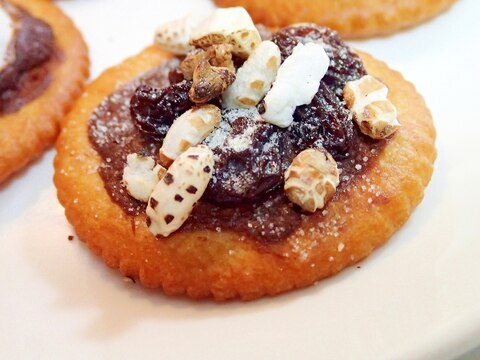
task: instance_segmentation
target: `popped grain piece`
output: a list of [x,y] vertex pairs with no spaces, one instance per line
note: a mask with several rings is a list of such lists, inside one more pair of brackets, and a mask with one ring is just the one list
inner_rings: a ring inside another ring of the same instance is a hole
[[176,119],[170,128],[164,139],[160,152],[160,163],[167,168],[181,154],[191,147],[200,143],[220,124],[221,116],[221,112],[219,108],[214,105],[209,104],[195,107],[189,110]]
[[127,155],[127,163],[124,169],[123,176],[123,181],[129,194],[136,199],[142,201],[146,202],[150,196],[156,184],[159,182],[166,172],[166,169],[160,165],[156,165],[154,159],[148,156],[144,156],[134,153]]
[[154,38],[154,42],[164,50],[177,55],[185,55],[195,48],[190,43],[191,34],[194,27],[198,25],[205,17],[198,14],[189,14],[183,17],[164,24],[157,29]]
[[195,205],[205,191],[212,176],[212,171],[214,164],[213,153],[211,149],[204,145],[199,145],[190,148],[179,156],[173,163],[164,177],[156,186],[149,199],[146,211],[147,217],[147,224],[150,230],[154,235],[166,237],[175,231],[179,229],[188,218]]
[[387,98],[388,92],[388,88],[381,82],[370,75],[366,75],[358,80],[348,82],[345,86],[344,91],[344,98],[348,108],[352,111],[354,119],[363,133],[375,139],[385,139],[394,133],[401,126],[397,118],[397,111],[394,105]]
[[263,41],[254,51],[250,56],[238,70],[236,75],[236,79],[231,86],[227,89],[223,95],[223,106],[227,108],[247,108],[256,106],[270,89],[276,77],[281,60],[281,56],[280,51],[277,45],[270,41]]
[[248,13],[243,7],[233,7],[232,8],[218,9],[207,18],[194,28],[191,35],[190,44],[196,47],[207,48],[215,44],[232,44],[232,53],[244,59],[248,58],[255,48],[261,43],[261,39],[260,35]]
[[185,80],[192,80],[194,72],[199,63],[204,60],[208,60],[211,65],[217,67],[223,67],[229,69],[233,73],[235,73],[235,67],[233,62],[231,50],[232,50],[232,46],[228,44],[221,44],[219,45],[213,45],[205,50],[201,49],[195,49],[188,54],[179,66]]
[[10,45],[10,41],[12,38],[14,29],[12,25],[12,21],[10,17],[5,11],[1,10],[0,6],[0,34],[2,34],[0,38],[0,70],[8,64],[13,61],[13,55],[14,55],[13,51],[8,51]]
[[284,189],[290,201],[298,205],[304,210],[312,213],[319,209],[322,209],[325,205],[333,196],[340,181],[339,176],[339,171],[336,163],[332,156],[324,149],[307,149],[298,154],[294,159],[285,174],[285,180]]
[[296,108],[301,105],[309,104],[318,90],[321,80],[327,71],[330,61],[322,45],[314,43],[309,43],[305,44],[297,44],[292,53],[284,62],[278,70],[277,76],[270,91],[265,95],[264,104],[265,111],[262,115],[265,121],[277,126],[284,128],[288,127],[293,121],[293,114]]
[[199,104],[205,103],[222,95],[225,90],[235,81],[235,73],[225,67],[218,67],[212,66],[208,60],[201,60],[193,72],[193,82],[189,92],[189,97],[192,102]]

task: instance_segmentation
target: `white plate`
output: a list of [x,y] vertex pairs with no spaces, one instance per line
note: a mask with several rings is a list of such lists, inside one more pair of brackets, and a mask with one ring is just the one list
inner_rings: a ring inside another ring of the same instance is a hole
[[[77,240],[69,242],[66,237],[73,233],[57,201],[52,180],[52,151],[0,188],[0,226],[2,282],[0,298],[0,358],[114,358],[237,359],[260,358],[294,359],[449,359],[480,344],[480,190],[479,150],[480,140],[479,82],[480,32],[478,24],[480,1],[462,0],[445,14],[426,24],[398,35],[353,44],[385,60],[417,85],[433,112],[438,130],[438,158],[434,175],[423,202],[403,229],[357,268],[348,269],[337,276],[308,289],[256,302],[219,304],[171,298],[122,281],[121,276],[106,267]],[[149,1],[145,0],[64,0],[59,3],[83,31],[91,51],[93,76],[149,44],[156,25],[191,10],[200,11],[213,6],[206,0]]]

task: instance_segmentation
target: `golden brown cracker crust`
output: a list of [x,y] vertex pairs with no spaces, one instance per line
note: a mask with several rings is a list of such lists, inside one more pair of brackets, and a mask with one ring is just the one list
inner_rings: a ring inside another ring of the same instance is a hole
[[118,66],[108,70],[88,86],[85,93],[67,117],[65,126],[58,140],[54,180],[58,190],[58,198],[65,208],[66,215],[83,241],[112,268],[119,269],[123,275],[138,279],[148,288],[161,288],[169,295],[184,294],[195,299],[211,297],[217,300],[236,298],[248,300],[310,285],[320,279],[330,276],[368,256],[372,250],[386,242],[405,221],[422,198],[424,189],[431,177],[436,153],[434,146],[435,134],[431,116],[422,98],[411,84],[403,79],[400,73],[389,69],[386,65],[366,54],[360,53],[368,71],[388,85],[392,102],[397,106],[402,127],[391,140],[363,178],[359,176],[348,189],[336,195],[323,212],[319,211],[309,219],[297,233],[279,244],[263,245],[248,239],[243,240],[235,233],[223,231],[219,233],[211,231],[176,232],[167,239],[157,240],[145,226],[145,216],[133,217],[127,216],[120,207],[112,202],[97,171],[100,159],[88,140],[87,124],[92,113],[102,100],[119,86],[162,62],[167,55],[157,48],[152,46]]
[[242,6],[246,8],[256,22],[271,26],[285,26],[292,23],[311,22],[326,26],[338,31],[343,38],[354,39],[387,35],[412,26],[427,20],[444,11],[456,0],[323,0],[271,0],[267,1],[249,0],[214,0],[218,5],[223,7]]
[[0,143],[2,147],[0,154],[0,182],[23,167],[33,159],[38,157],[48,145],[53,143],[58,133],[60,122],[75,100],[81,93],[84,82],[88,76],[88,50],[82,36],[68,17],[49,0],[8,0],[13,4],[20,6],[36,17],[46,22],[53,28],[56,46],[61,52],[61,59],[52,64],[53,79],[46,90],[38,97],[24,106],[16,112],[0,117]]

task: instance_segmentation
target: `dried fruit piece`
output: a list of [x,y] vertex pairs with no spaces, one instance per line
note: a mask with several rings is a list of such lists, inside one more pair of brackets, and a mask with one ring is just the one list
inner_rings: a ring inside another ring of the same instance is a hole
[[167,170],[160,165],[156,165],[154,159],[148,156],[144,156],[134,153],[131,154],[127,155],[127,164],[124,169],[123,176],[123,181],[129,194],[134,198],[140,201],[147,202],[148,199],[157,183],[162,179]]
[[202,60],[197,66],[193,74],[193,83],[189,93],[190,100],[195,103],[205,103],[222,95],[222,93],[235,81],[235,74],[227,68],[211,66],[208,60]]
[[221,112],[219,108],[213,105],[208,104],[199,107],[195,107],[187,111],[174,121],[167,134],[160,150],[160,160],[161,164],[167,167],[182,153],[192,146],[196,145],[203,141],[219,124],[221,119]]
[[137,127],[144,132],[160,137],[165,136],[170,126],[175,119],[194,105],[189,99],[188,92],[192,84],[190,81],[183,81],[162,89],[155,88],[147,85],[142,85],[137,88],[131,99],[130,106],[131,113]]
[[265,97],[264,102],[265,111],[262,115],[266,121],[282,128],[288,127],[293,122],[293,114],[297,106],[309,104],[318,90],[322,78],[325,74],[329,65],[329,60],[322,46],[314,43],[307,43],[306,45],[298,44],[294,49],[291,56],[288,57],[280,67],[278,71],[277,77],[271,89]]
[[246,59],[261,41],[260,35],[248,13],[243,7],[234,7],[225,9],[217,9],[207,18],[198,25],[192,32],[190,43],[196,47],[207,48],[216,44],[230,44],[233,46],[232,50],[233,54]]
[[212,151],[205,145],[200,145],[190,148],[175,160],[164,177],[155,187],[149,199],[146,213],[149,220],[149,230],[155,235],[160,235],[166,237],[181,227],[187,219],[196,203],[202,196],[211,178],[214,164],[213,155]]
[[183,80],[187,80],[184,77],[183,73],[180,71],[179,67],[175,67],[175,68],[170,69],[168,73],[168,79],[170,84],[173,85],[182,82]]
[[334,157],[346,155],[351,150],[354,134],[354,126],[350,112],[329,87],[322,81],[318,91],[310,104],[298,107],[294,115],[295,120],[288,129],[289,136],[295,147],[301,150],[320,144],[328,150]]
[[280,52],[277,45],[270,41],[263,41],[254,51],[250,56],[238,70],[236,75],[236,79],[233,84],[229,87],[223,95],[223,105],[228,108],[236,108],[240,107],[245,108],[256,106],[265,95],[270,88],[276,77],[278,69],[280,65]]
[[350,108],[361,131],[365,134],[375,139],[383,139],[393,134],[400,126],[397,117],[397,112],[395,106],[387,99],[388,89],[382,82],[369,75],[367,75],[358,80],[349,82],[345,85],[344,93],[344,97],[348,107]]
[[323,46],[330,60],[330,66],[323,80],[333,89],[337,96],[342,96],[344,87],[346,82],[354,80],[366,75],[366,71],[361,60],[358,55],[343,42],[336,32],[328,28],[319,26],[314,24],[301,24],[284,28],[273,35],[272,41],[278,45],[281,51],[283,61],[292,54],[293,50],[297,44],[313,42]]
[[284,189],[290,201],[298,205],[304,210],[309,212],[313,212],[324,207],[325,205],[333,196],[339,183],[339,171],[335,161],[329,153],[324,149],[306,149],[296,156],[285,174],[285,182]]
[[223,111],[221,125],[204,142],[213,150],[215,158],[215,167],[214,176],[205,195],[210,199],[222,203],[230,203],[254,199],[282,184],[284,172],[294,156],[283,131],[277,127],[263,121],[255,108],[248,109],[231,109]]

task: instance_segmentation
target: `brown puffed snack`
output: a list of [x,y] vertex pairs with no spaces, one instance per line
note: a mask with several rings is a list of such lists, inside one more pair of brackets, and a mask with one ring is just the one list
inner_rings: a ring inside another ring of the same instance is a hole
[[0,142],[2,149],[0,153],[0,182],[40,155],[46,147],[52,144],[57,136],[62,118],[82,91],[84,82],[88,76],[88,52],[83,38],[72,22],[53,2],[44,0],[35,1],[25,0],[6,0],[0,2],[0,11],[5,11],[16,25],[11,41],[6,51],[6,60],[0,59]]
[[323,149],[308,149],[303,151],[295,157],[285,174],[285,183],[284,188],[289,199],[306,211],[313,213],[319,209],[322,209],[325,205],[333,196],[339,183],[339,172],[335,161],[330,154]]
[[[353,168],[353,179],[345,181],[346,171],[340,174],[341,183],[332,198],[323,208],[312,214],[305,214],[295,208],[291,216],[298,216],[297,228],[280,240],[271,235],[260,240],[247,231],[261,231],[264,219],[249,223],[243,233],[229,229],[227,223],[234,211],[226,205],[228,216],[218,217],[218,227],[194,227],[192,223],[205,204],[199,204],[183,227],[166,237],[157,237],[150,231],[144,206],[120,192],[113,198],[111,189],[101,176],[120,176],[114,171],[115,163],[124,164],[126,159],[109,159],[109,146],[100,132],[109,121],[109,96],[123,83],[126,87],[123,93],[131,94],[139,84],[134,80],[164,63],[172,56],[153,45],[123,63],[106,71],[88,86],[84,95],[76,104],[65,121],[65,128],[58,140],[54,182],[67,217],[81,239],[111,267],[119,270],[124,276],[139,280],[145,287],[162,289],[168,295],[186,295],[194,299],[207,298],[222,300],[237,298],[249,300],[308,286],[362,260],[391,237],[406,221],[423,196],[423,192],[431,177],[436,153],[434,145],[435,133],[430,112],[412,84],[383,63],[364,53],[359,53],[367,71],[389,88],[389,99],[397,109],[401,127],[378,147],[374,147]],[[215,164],[222,165],[227,155],[240,149],[243,154],[257,154],[248,139],[266,138],[265,151],[279,144],[274,125],[240,117],[229,124],[234,130],[245,123],[251,123],[250,132],[238,132],[238,137],[226,138],[227,152],[218,154],[216,145],[222,132],[228,129],[224,122],[217,131],[220,135],[207,138],[205,143],[213,150]],[[312,104],[335,103],[336,95],[321,87]],[[189,186],[167,201],[182,203],[185,194],[197,194],[197,186]],[[255,111],[247,109],[222,112],[223,121],[238,115],[245,116]],[[219,214],[217,204],[205,209],[209,217],[199,218],[209,223]],[[188,101],[188,87],[177,86],[177,102]],[[200,170],[191,170],[191,176],[205,176],[213,170],[210,165]],[[128,122],[116,135],[129,128],[136,143],[138,131]],[[177,186],[177,178],[163,177],[165,185]],[[121,107],[117,109],[124,116],[130,116],[130,109]],[[161,77],[156,86],[168,86],[168,81]],[[147,206],[153,209],[160,205],[155,193],[155,201]],[[282,206],[279,202],[269,202],[270,209]],[[283,179],[283,170],[269,169]],[[241,166],[244,158],[236,157],[236,165]],[[333,155],[341,147],[331,145]],[[122,201],[128,201],[129,207],[119,206]],[[152,148],[150,154],[158,154],[158,148]],[[173,221],[171,217],[164,216],[165,222]],[[97,136],[94,148],[92,137]],[[137,151],[129,148],[124,153]],[[149,109],[148,115],[158,108]]]
[[339,32],[344,38],[355,39],[387,35],[415,25],[425,21],[448,9],[456,0],[344,0],[340,1],[328,0],[272,0],[268,1],[248,0],[214,0],[221,7],[242,6],[246,8],[255,22],[275,27],[282,26],[297,22],[311,22],[329,27]]

